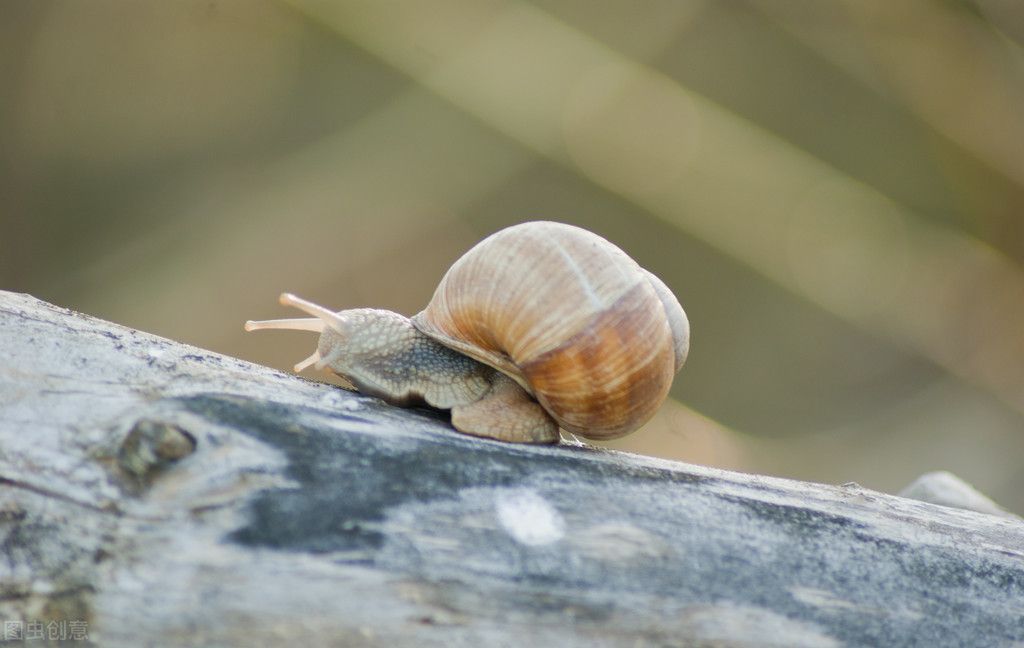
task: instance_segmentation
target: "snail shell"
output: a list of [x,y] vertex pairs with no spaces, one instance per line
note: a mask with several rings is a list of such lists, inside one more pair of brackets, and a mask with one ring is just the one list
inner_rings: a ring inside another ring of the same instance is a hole
[[450,267],[425,310],[412,318],[413,324],[427,335],[510,376],[534,396],[563,429],[593,439],[610,439],[628,434],[647,421],[664,401],[674,376],[686,358],[689,341],[689,322],[677,299],[664,284],[609,241],[587,230],[561,223],[537,221],[506,228],[481,241]]

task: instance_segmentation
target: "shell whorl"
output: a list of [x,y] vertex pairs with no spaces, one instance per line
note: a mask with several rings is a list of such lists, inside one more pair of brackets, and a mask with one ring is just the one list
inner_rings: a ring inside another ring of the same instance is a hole
[[481,241],[450,267],[426,309],[411,319],[417,328],[446,345],[506,373],[526,388],[564,429],[593,439],[612,438],[630,433],[649,419],[661,404],[688,350],[689,328],[685,313],[670,290],[656,277],[640,267],[625,252],[599,236],[581,228],[555,222],[530,222],[506,228]]

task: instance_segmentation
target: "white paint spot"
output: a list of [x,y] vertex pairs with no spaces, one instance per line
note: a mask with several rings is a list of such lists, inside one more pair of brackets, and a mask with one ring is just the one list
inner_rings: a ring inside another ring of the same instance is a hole
[[496,494],[495,506],[499,523],[518,542],[530,546],[540,546],[557,542],[565,536],[566,524],[562,515],[546,500],[538,493],[531,489],[510,491],[501,491]]

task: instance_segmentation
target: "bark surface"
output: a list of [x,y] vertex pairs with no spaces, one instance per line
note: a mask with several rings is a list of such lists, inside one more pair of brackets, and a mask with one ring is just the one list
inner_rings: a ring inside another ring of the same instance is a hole
[[845,485],[831,486],[737,473],[572,445],[533,447],[486,441],[454,433],[443,414],[393,408],[377,400],[77,314],[22,295],[0,291],[0,621],[27,634],[3,645],[30,645],[28,631],[63,633],[66,645],[139,646],[922,646],[1020,646],[1024,644],[1024,523],[1016,519],[943,507]]

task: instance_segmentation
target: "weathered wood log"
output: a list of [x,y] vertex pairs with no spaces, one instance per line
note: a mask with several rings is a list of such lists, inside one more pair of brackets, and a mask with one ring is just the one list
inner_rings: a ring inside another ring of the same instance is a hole
[[0,292],[0,619],[11,645],[47,634],[70,645],[137,646],[1004,646],[1024,646],[1024,522],[925,503],[849,486],[830,486],[743,474],[579,446],[525,447],[465,437],[453,431],[442,414],[389,407],[380,401],[66,311],[24,295]]

